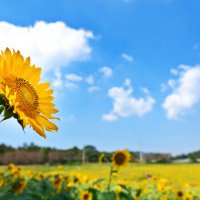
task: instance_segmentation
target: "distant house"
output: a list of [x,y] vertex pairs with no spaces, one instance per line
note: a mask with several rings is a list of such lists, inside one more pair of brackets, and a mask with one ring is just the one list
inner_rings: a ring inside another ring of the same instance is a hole
[[177,159],[172,162],[174,163],[190,163],[191,161],[192,160],[188,158],[185,158],[181,159]]
[[[173,160],[173,163],[190,163],[191,161],[191,159],[189,158],[185,158],[181,159],[177,159]],[[194,159],[196,160],[196,162],[200,162],[200,158]]]
[[145,162],[149,162],[153,163],[160,162],[167,162],[171,161],[172,157],[171,154],[167,153],[141,153],[140,161]]

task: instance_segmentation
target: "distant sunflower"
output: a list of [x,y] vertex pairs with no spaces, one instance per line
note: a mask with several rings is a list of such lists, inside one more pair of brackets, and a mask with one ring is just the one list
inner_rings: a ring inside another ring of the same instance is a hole
[[124,149],[125,150],[119,150],[115,152],[112,156],[112,166],[117,168],[127,165],[131,158],[130,152],[129,154],[128,150]]
[[57,113],[58,111],[55,106],[51,101],[55,98],[51,95],[53,94],[53,90],[49,89],[50,83],[39,83],[40,81],[41,68],[36,68],[35,65],[31,66],[29,57],[24,59],[18,50],[16,53],[13,49],[13,53],[7,48],[4,53],[2,50],[0,57],[0,114],[4,111],[4,116],[3,120],[13,117],[17,119],[21,126],[24,128],[29,125],[40,135],[46,138],[45,130],[50,131],[57,131],[58,127],[53,123],[48,120],[51,119],[57,119],[51,115]]
[[86,191],[81,192],[81,194],[80,199],[83,200],[92,200],[92,193],[88,191],[84,190]]
[[27,181],[23,180],[19,180],[13,184],[13,189],[15,194],[17,195],[21,194],[24,190],[27,184]]
[[184,195],[183,191],[179,190],[176,192],[176,194],[178,199],[182,199]]
[[54,181],[53,184],[55,188],[56,188],[58,192],[61,191],[62,187],[63,180],[62,179],[59,175],[57,176],[56,176]]
[[3,176],[0,176],[0,188],[3,187],[5,181]]

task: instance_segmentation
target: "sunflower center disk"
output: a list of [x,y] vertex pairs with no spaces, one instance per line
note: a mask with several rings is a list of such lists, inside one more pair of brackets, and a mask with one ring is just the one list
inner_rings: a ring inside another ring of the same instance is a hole
[[37,113],[39,103],[38,96],[32,85],[27,81],[21,78],[16,78],[16,84],[17,96],[17,100],[19,103],[19,108],[28,116],[33,117],[33,115],[36,111]]
[[89,195],[87,194],[85,194],[83,199],[86,200],[88,200],[89,199]]
[[118,153],[115,157],[115,161],[117,165],[121,165],[124,164],[124,163],[126,159],[125,155],[122,153]]

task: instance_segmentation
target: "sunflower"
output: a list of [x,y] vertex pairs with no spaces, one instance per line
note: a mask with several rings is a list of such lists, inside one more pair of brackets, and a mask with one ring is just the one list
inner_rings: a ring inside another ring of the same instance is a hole
[[4,182],[4,177],[2,176],[0,176],[0,188],[3,187],[5,180]]
[[18,123],[22,126],[23,129],[28,125],[32,127],[39,135],[46,138],[45,130],[53,132],[58,130],[57,126],[48,119],[57,119],[52,115],[58,112],[51,100],[55,99],[52,95],[54,90],[49,89],[50,83],[39,83],[40,81],[41,68],[38,68],[30,64],[30,59],[28,56],[25,60],[18,50],[16,53],[13,49],[13,53],[7,48],[4,53],[3,50],[0,55],[0,114],[3,112],[4,117],[3,120],[13,117],[17,119]]
[[81,192],[81,194],[80,199],[83,200],[92,200],[92,193],[88,191],[84,190],[86,191]]
[[176,192],[176,195],[178,199],[182,199],[184,195],[183,191],[179,190]]
[[10,172],[14,171],[15,167],[15,164],[11,163],[7,166],[7,168]]
[[15,195],[17,195],[21,194],[24,190],[27,184],[27,181],[23,180],[16,180],[18,181],[14,183],[12,187],[14,191]]
[[131,154],[127,151],[129,150],[123,149],[125,150],[119,150],[115,152],[112,156],[112,166],[118,168],[124,166],[130,161],[131,157]]
[[55,177],[55,179],[53,183],[54,187],[56,188],[58,192],[62,189],[62,185],[63,181],[61,177],[58,175]]

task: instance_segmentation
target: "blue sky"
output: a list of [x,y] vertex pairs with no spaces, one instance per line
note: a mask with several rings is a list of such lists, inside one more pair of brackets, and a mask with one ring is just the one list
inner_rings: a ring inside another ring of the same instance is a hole
[[0,49],[7,47],[18,49],[26,56],[31,56],[32,62],[43,68],[43,81],[50,81],[55,91],[56,103],[59,110],[58,116],[61,117],[61,121],[57,122],[60,129],[57,133],[48,133],[46,140],[40,137],[29,128],[26,128],[26,135],[13,119],[0,124],[1,132],[1,138],[0,142],[16,146],[32,142],[40,145],[64,148],[75,146],[82,147],[88,144],[94,145],[100,150],[112,150],[126,148],[133,150],[169,152],[175,154],[192,151],[199,150],[200,130],[200,25],[200,4],[198,0],[101,0],[87,0],[31,1],[20,0],[22,1],[2,1],[0,16]]

